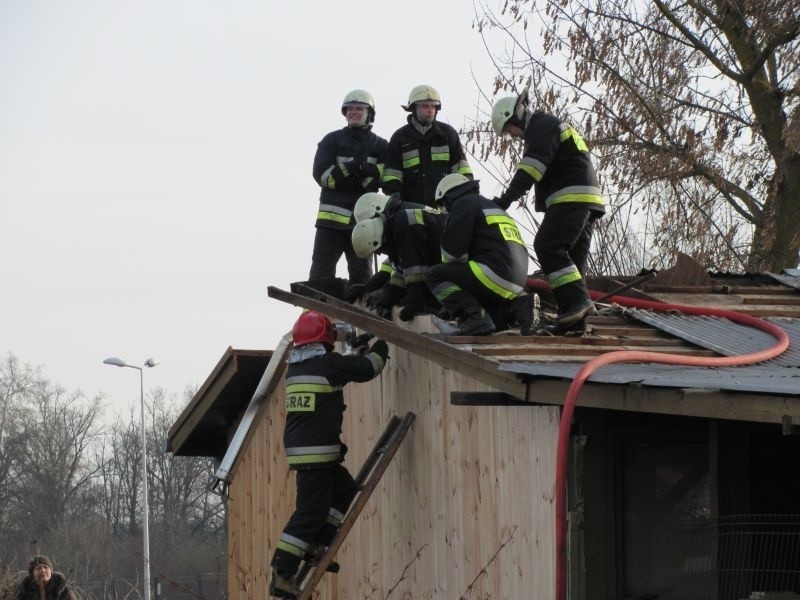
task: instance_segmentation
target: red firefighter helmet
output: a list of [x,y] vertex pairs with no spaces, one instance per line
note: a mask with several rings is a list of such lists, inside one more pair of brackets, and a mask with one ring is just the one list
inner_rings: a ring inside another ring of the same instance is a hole
[[326,316],[320,313],[312,311],[307,311],[302,313],[294,325],[292,331],[292,338],[295,345],[301,345],[318,342],[333,346],[335,342],[335,327],[332,321]]

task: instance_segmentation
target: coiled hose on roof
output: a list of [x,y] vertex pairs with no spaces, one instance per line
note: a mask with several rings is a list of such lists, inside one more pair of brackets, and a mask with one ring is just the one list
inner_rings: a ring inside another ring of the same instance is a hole
[[[555,486],[556,534],[556,565],[555,600],[567,600],[567,558],[566,551],[567,529],[567,513],[566,482],[569,435],[578,395],[585,381],[599,368],[611,364],[629,362],[640,362],[703,367],[718,367],[741,366],[769,360],[783,353],[789,347],[789,337],[785,331],[773,324],[758,318],[734,311],[650,301],[619,296],[614,296],[604,301],[627,307],[652,310],[659,312],[679,311],[685,314],[722,317],[737,323],[762,330],[776,338],[776,344],[764,350],[744,355],[724,357],[698,357],[642,351],[612,351],[593,358],[583,365],[573,379],[565,396],[559,427]],[[528,278],[528,289],[540,291],[549,291],[548,282],[539,279]],[[602,293],[590,291],[593,300],[602,297]]]

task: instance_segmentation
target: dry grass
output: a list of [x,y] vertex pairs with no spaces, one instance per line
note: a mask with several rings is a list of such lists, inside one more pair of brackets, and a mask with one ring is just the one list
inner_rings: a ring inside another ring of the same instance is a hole
[[16,590],[18,579],[17,575],[9,569],[7,565],[4,564],[0,564],[0,600],[16,600]]

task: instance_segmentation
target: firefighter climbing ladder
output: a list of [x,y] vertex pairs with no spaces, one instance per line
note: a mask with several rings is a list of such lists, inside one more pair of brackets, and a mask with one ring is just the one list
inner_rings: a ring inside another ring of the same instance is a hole
[[322,579],[326,571],[373,492],[404,438],[415,418],[414,413],[408,412],[403,419],[393,415],[355,479],[359,490],[331,544],[315,564],[304,563],[297,576],[296,581],[301,590],[298,600],[310,600],[315,589]]

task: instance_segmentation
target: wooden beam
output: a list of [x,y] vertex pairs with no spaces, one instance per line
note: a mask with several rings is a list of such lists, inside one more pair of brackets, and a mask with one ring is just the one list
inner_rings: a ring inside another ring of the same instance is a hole
[[467,375],[482,383],[520,399],[525,399],[525,385],[516,375],[498,370],[498,362],[477,355],[471,352],[461,350],[433,337],[414,332],[340,300],[327,296],[322,299],[313,298],[289,292],[270,286],[268,290],[269,297],[301,307],[321,312],[331,317],[351,324],[358,328],[371,333],[399,347],[414,353],[445,367]]
[[[578,406],[614,410],[619,410],[751,422],[759,422],[781,424],[787,421],[800,424],[800,398],[757,394],[735,393],[716,390],[698,389],[675,389],[640,387],[603,383],[586,383],[578,398]],[[571,381],[537,379],[530,381],[529,400],[537,403],[562,405]]]
[[500,392],[466,392],[450,391],[450,403],[455,406],[541,406],[538,403],[526,402],[504,393]]

